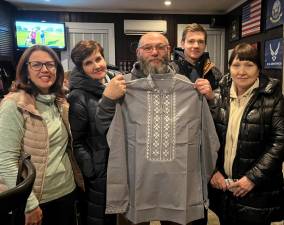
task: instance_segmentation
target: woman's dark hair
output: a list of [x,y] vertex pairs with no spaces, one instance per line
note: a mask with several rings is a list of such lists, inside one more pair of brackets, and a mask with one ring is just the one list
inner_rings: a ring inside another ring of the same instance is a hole
[[97,42],[93,40],[81,40],[83,41],[79,41],[72,50],[71,53],[71,59],[78,69],[82,70],[82,64],[85,59],[91,55],[94,51],[97,52],[99,52],[104,58],[104,54],[102,46]]
[[52,49],[46,46],[42,45],[35,45],[31,47],[26,49],[20,58],[16,69],[16,79],[14,84],[11,89],[11,91],[23,90],[30,94],[34,96],[39,95],[40,91],[36,86],[29,78],[28,65],[29,59],[32,53],[36,51],[43,51],[49,54],[56,64],[56,79],[54,83],[49,89],[49,93],[53,93],[57,96],[59,97],[63,97],[64,95],[62,89],[64,77],[64,70],[58,56],[57,55]]
[[256,64],[259,70],[261,70],[262,66],[261,68],[260,54],[259,54],[257,49],[251,45],[247,43],[242,43],[240,44],[239,44],[234,48],[229,60],[229,66],[231,66],[234,59],[236,58],[240,60],[241,61],[250,61]]

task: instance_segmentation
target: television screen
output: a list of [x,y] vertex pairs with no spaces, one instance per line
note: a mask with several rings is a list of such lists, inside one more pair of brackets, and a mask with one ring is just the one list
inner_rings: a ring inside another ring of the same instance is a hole
[[66,45],[65,40],[65,27],[63,23],[58,23],[38,22],[16,21],[15,26],[16,24],[16,39],[17,47],[20,48],[26,48],[36,44],[40,44],[45,45],[51,48],[58,49],[65,49]]

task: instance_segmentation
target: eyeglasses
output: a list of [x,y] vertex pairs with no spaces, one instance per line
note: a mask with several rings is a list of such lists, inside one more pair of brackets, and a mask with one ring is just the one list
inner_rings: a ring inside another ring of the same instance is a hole
[[138,48],[140,48],[144,50],[145,52],[149,53],[153,51],[155,49],[157,50],[155,51],[163,52],[161,51],[166,51],[168,47],[168,45],[163,44],[159,44],[155,46],[149,45],[145,45]]
[[32,69],[32,70],[36,71],[40,71],[42,68],[44,64],[46,68],[50,71],[51,71],[55,70],[57,66],[56,62],[52,61],[45,62],[45,63],[37,61],[33,61],[26,63],[29,64]]
[[194,45],[196,43],[199,45],[205,45],[205,41],[203,40],[197,40],[191,39],[186,42],[190,45]]

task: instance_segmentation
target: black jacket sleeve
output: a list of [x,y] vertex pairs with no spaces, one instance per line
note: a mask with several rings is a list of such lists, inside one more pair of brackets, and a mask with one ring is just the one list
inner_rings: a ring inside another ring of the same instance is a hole
[[277,168],[283,163],[284,157],[284,99],[282,95],[278,100],[274,106],[272,114],[271,123],[271,137],[268,139],[270,140],[267,144],[266,150],[252,169],[247,172],[246,175],[249,179],[257,185],[259,185],[268,178],[274,175],[274,171],[277,171]]
[[92,150],[87,142],[88,132],[88,126],[89,122],[88,113],[87,102],[84,95],[79,93],[71,93],[68,98],[68,101],[70,105],[69,112],[69,120],[71,128],[73,139],[73,147],[75,156],[79,166],[84,176],[89,178],[95,175],[94,167],[92,161]]
[[106,135],[115,113],[116,103],[117,101],[112,100],[108,98],[103,95],[103,96],[99,102],[96,113],[95,117],[96,125],[98,129],[98,132],[102,135]]

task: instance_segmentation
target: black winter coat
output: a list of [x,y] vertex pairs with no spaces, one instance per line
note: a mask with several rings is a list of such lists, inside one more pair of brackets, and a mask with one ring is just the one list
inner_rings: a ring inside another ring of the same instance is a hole
[[[236,154],[233,164],[232,172],[235,179],[239,179],[246,175],[256,186],[245,196],[238,198],[234,197],[229,191],[223,192],[212,188],[210,196],[211,207],[219,216],[221,220],[237,220],[235,219],[259,223],[280,220],[284,218],[284,192],[282,168],[282,164],[284,157],[284,100],[278,80],[268,78],[261,74],[259,88],[255,89],[254,93],[244,111],[241,121]],[[219,91],[216,95],[215,102],[212,107],[212,113],[221,145],[217,162],[217,169],[226,177],[223,166],[224,162],[224,151],[228,121],[230,102],[230,89],[232,81],[229,75],[225,75],[219,83],[220,87]]]
[[190,79],[191,80],[190,74],[191,74],[193,68],[195,68],[196,69],[198,73],[200,78],[203,78],[208,80],[213,90],[217,88],[218,88],[218,83],[222,76],[222,74],[218,68],[210,61],[209,53],[208,52],[204,52],[203,54],[196,63],[196,65],[193,65],[188,62],[185,58],[184,52],[181,48],[176,48],[174,51],[174,60],[172,64],[178,74],[184,75]]
[[73,139],[73,146],[76,159],[84,177],[85,187],[85,192],[83,195],[83,221],[83,225],[112,225],[116,224],[112,214],[112,216],[105,215],[106,193],[106,179],[107,165],[109,150],[106,137],[98,132],[95,120],[95,116],[98,102],[102,96],[104,89],[104,85],[86,75],[75,68],[71,73],[70,84],[70,93],[68,97],[68,101],[70,104],[69,117]]

